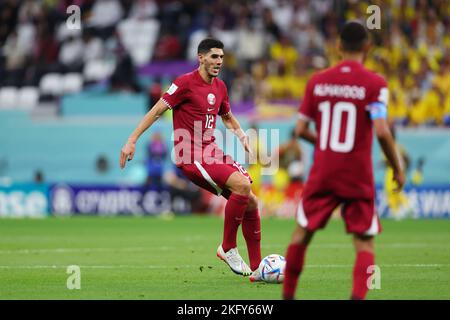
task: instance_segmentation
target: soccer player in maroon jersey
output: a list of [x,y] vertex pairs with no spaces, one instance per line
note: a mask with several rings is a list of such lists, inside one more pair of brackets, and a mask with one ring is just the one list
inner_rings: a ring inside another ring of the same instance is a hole
[[[146,130],[168,109],[173,109],[174,145],[176,164],[189,179],[201,187],[217,195],[221,195],[228,199],[225,209],[224,229],[223,240],[217,251],[217,256],[228,264],[232,271],[238,274],[247,276],[257,269],[261,259],[260,244],[261,236],[260,219],[257,203],[257,199],[250,189],[251,179],[245,169],[222,151],[215,142],[214,132],[217,116],[221,117],[224,125],[238,137],[246,151],[250,152],[248,136],[243,131],[238,121],[231,112],[226,85],[218,77],[224,58],[223,43],[215,39],[205,39],[198,45],[198,55],[199,65],[198,69],[183,75],[174,80],[169,89],[145,116],[131,135],[121,151],[120,160],[121,169],[125,166],[126,162],[133,159],[136,143],[141,134]],[[250,267],[244,262],[237,249],[237,232],[241,223],[243,233],[247,246],[250,263]]]
[[[283,299],[294,299],[298,279],[304,264],[305,252],[316,230],[324,228],[334,209],[341,205],[341,214],[345,223],[347,233],[353,234],[353,241],[356,253],[356,260],[354,265],[352,299],[364,299],[368,290],[367,283],[369,266],[374,265],[374,238],[381,230],[374,202],[375,193],[371,153],[373,132],[374,130],[383,151],[394,170],[394,178],[400,188],[404,185],[405,178],[387,121],[388,90],[386,81],[380,76],[364,68],[363,62],[370,46],[369,35],[364,26],[357,22],[348,22],[342,28],[339,47],[343,60],[335,66],[312,76],[307,85],[304,97],[299,110],[299,119],[296,126],[296,134],[314,145],[314,159],[297,212],[296,220],[297,224],[287,249],[285,277],[283,285]],[[309,122],[315,122],[316,132],[308,128]]]

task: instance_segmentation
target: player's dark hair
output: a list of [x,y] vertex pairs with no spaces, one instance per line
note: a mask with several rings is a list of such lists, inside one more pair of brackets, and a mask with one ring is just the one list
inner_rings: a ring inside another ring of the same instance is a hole
[[207,38],[203,40],[202,40],[198,46],[198,51],[197,49],[198,54],[205,54],[207,53],[213,48],[223,49],[224,48],[224,44],[219,40],[212,38]]
[[366,42],[368,41],[369,37],[368,31],[366,29],[361,23],[355,21],[351,21],[346,23],[342,28],[340,34],[340,38],[343,51],[350,52],[361,52]]

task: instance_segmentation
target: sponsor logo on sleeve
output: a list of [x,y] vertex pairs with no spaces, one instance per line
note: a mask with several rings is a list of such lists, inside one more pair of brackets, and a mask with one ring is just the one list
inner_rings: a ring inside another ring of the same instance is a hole
[[178,86],[173,83],[172,83],[168,90],[167,91],[168,94],[171,95],[178,89]]
[[378,100],[383,103],[383,104],[387,106],[388,104],[389,96],[389,92],[388,88],[384,87],[382,88],[381,88],[379,93]]

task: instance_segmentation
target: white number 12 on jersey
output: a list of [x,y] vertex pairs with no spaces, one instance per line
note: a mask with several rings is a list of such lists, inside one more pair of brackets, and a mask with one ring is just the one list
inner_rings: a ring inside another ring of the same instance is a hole
[[[321,150],[327,149],[328,137],[330,136],[329,143],[329,147],[332,151],[344,153],[349,152],[353,149],[355,140],[356,118],[356,106],[350,102],[337,102],[334,106],[332,114],[331,113],[331,105],[330,101],[324,101],[319,104],[319,110],[321,113],[320,145]],[[339,141],[339,138],[341,129],[342,115],[344,112],[348,113],[347,123],[346,124],[344,141]],[[331,134],[329,135],[330,125],[330,115],[331,117]]]
[[205,128],[208,129],[212,129],[213,124],[214,120],[214,115],[211,115],[207,114],[206,117]]

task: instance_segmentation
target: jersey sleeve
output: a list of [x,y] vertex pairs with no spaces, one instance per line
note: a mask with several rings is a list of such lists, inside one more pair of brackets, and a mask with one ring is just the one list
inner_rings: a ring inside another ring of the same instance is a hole
[[369,99],[366,108],[369,113],[372,120],[381,119],[387,119],[387,111],[389,95],[389,90],[386,81],[380,77],[375,83],[373,87],[373,91],[369,93]]
[[224,98],[223,98],[220,106],[219,109],[218,115],[222,116],[230,112],[231,111],[228,94],[227,88],[225,84],[223,84],[224,96]]
[[314,82],[312,77],[308,82],[305,91],[304,96],[300,105],[299,110],[299,118],[304,120],[311,121],[315,118],[315,113],[313,101],[313,98]]
[[181,104],[186,98],[188,90],[187,84],[184,80],[184,79],[180,77],[176,79],[175,79],[169,88],[163,95],[160,99],[171,109],[172,109]]

